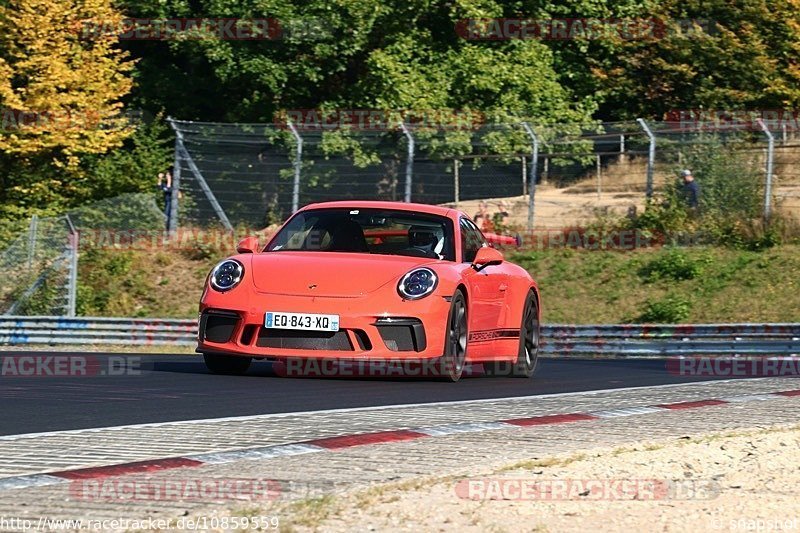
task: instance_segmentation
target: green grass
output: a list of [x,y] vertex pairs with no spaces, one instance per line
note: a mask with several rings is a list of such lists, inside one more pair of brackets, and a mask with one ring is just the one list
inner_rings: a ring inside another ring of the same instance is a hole
[[567,249],[512,253],[507,258],[528,269],[540,285],[544,320],[550,323],[618,323],[642,321],[683,322],[793,322],[800,319],[800,246],[788,245],[757,252],[713,247],[644,249],[626,252],[573,250]]
[[[507,253],[507,259],[527,268],[540,285],[544,321],[549,323],[706,322],[792,322],[800,320],[800,246],[787,245],[756,252],[714,247],[644,249],[624,252],[561,249]],[[206,274],[229,250],[169,252],[165,251],[93,250],[80,255],[79,312],[84,315],[175,317],[195,317]]]

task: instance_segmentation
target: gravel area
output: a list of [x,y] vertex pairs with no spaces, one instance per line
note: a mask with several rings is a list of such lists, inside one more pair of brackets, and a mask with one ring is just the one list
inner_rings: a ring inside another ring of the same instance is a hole
[[471,531],[588,531],[599,527],[607,531],[800,531],[800,426],[783,426],[679,438],[657,443],[636,444],[619,448],[594,449],[585,454],[544,457],[509,466],[472,478],[450,478],[382,486],[331,500],[306,502],[307,509],[295,507],[295,512],[314,510],[315,519],[292,525],[292,529],[328,531],[378,530]]

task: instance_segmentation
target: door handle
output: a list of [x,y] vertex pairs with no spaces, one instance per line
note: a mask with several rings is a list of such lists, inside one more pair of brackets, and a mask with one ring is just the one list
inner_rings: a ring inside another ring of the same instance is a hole
[[501,291],[505,291],[507,288],[507,284],[503,283],[501,283],[499,287],[500,292]]

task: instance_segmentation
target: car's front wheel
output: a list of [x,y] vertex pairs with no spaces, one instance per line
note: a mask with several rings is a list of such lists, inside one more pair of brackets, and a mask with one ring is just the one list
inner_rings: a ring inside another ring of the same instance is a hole
[[249,369],[252,359],[251,357],[242,357],[208,353],[204,353],[203,355],[206,366],[211,373],[227,375],[242,375]]

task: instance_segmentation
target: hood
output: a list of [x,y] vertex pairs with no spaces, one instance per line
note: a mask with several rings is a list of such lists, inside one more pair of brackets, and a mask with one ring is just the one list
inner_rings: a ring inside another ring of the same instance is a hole
[[264,293],[332,297],[358,297],[374,291],[388,283],[396,283],[403,274],[416,267],[435,262],[427,258],[330,252],[301,252],[281,251],[259,253],[252,256],[252,266],[253,282],[257,290]]

